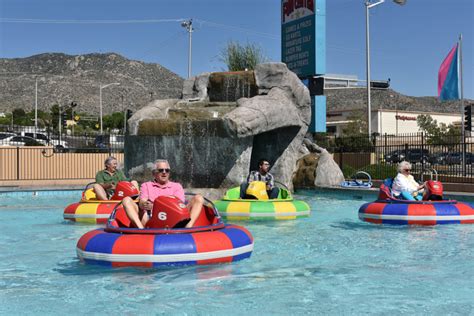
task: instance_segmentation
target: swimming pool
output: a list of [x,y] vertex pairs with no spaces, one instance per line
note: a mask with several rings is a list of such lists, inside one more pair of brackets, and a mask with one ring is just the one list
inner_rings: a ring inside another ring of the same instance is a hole
[[52,315],[73,314],[199,314],[259,315],[316,314],[474,314],[472,295],[474,291],[474,225],[446,225],[434,227],[403,227],[374,225],[360,221],[357,212],[360,205],[373,199],[370,195],[326,192],[299,191],[296,197],[306,201],[314,208],[311,217],[294,221],[243,223],[255,237],[255,247],[251,258],[232,264],[211,266],[157,269],[114,269],[81,264],[76,256],[75,248],[78,237],[95,227],[65,222],[62,218],[63,207],[77,200],[81,193],[72,191],[36,195],[0,195],[0,314],[45,314]]

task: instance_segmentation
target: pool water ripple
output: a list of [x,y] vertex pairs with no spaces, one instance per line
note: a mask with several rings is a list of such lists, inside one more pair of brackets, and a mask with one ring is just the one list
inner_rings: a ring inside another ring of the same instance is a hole
[[367,201],[367,197],[330,194],[316,194],[311,191],[302,191],[297,197],[306,200],[314,209],[310,218],[293,221],[234,222],[248,227],[255,239],[254,253],[250,259],[231,264],[213,266],[148,269],[126,268],[113,269],[79,263],[75,249],[78,238],[86,232],[99,226],[77,225],[62,220],[62,213],[65,206],[77,200],[80,196],[57,195],[22,197],[0,197],[0,314],[55,315],[111,314],[156,315],[203,315],[214,314],[243,315],[251,314],[268,315],[361,314],[394,315],[432,314],[436,315],[473,314],[472,294],[474,290],[474,225],[448,225],[433,227],[406,227],[374,225],[360,221],[357,216],[358,207]]

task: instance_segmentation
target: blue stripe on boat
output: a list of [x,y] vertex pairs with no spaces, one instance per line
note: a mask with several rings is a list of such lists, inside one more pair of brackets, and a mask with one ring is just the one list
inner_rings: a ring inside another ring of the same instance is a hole
[[167,235],[159,235],[155,236],[154,245],[154,254],[174,254],[193,253],[197,253],[195,242],[191,234],[171,234]]
[[90,239],[87,244],[84,250],[87,252],[96,252],[100,253],[111,254],[112,253],[112,249],[117,239],[123,235],[119,234],[109,233],[101,232],[103,233],[98,234]]
[[236,228],[229,227],[220,231],[225,234],[227,234],[226,235],[232,243],[234,249],[248,245],[252,243],[251,239],[249,237],[245,232],[240,229]]

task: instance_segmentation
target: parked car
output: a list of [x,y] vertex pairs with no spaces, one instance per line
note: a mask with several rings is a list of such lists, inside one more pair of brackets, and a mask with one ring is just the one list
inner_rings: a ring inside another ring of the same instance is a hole
[[0,146],[43,146],[45,145],[31,137],[15,135],[16,136],[10,136],[0,140]]
[[[461,164],[462,160],[462,152],[450,152],[449,154],[448,152],[444,159],[444,163],[447,164],[451,165],[454,164]],[[472,164],[474,159],[473,154],[469,152],[466,152],[465,155],[465,163],[468,164]]]
[[445,164],[445,161],[447,154],[446,152],[441,152],[443,153],[435,153],[431,155],[430,156],[428,160],[430,164]]
[[0,132],[0,140],[7,138],[7,137],[16,136],[16,134],[15,133],[7,132]]
[[386,162],[397,163],[405,160],[414,163],[421,162],[425,163],[429,161],[429,156],[430,158],[429,151],[426,149],[413,148],[405,150],[403,149],[393,151],[383,156]]
[[123,149],[124,147],[124,136],[122,135],[98,135],[95,139],[94,143],[97,148],[105,149],[110,148],[119,149]]
[[[446,152],[442,153],[438,153],[433,155],[430,159],[430,163],[434,164],[445,165],[461,164],[462,158],[462,152]],[[474,154],[469,152],[466,152],[465,156],[466,164],[470,164],[474,163]]]
[[41,143],[45,145],[51,145],[55,147],[57,149],[61,149],[68,148],[68,146],[66,142],[62,140],[60,141],[57,139],[51,139],[45,134],[41,133],[37,133],[25,132],[24,135],[30,137],[34,138]]

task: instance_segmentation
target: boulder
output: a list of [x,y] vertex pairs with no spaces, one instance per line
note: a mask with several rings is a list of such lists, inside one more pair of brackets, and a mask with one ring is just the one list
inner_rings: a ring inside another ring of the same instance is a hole
[[[184,186],[198,188],[202,187],[219,188],[235,186],[245,179],[249,171],[258,169],[258,160],[264,158],[269,160],[272,165],[270,172],[274,175],[276,180],[291,188],[293,187],[292,179],[297,170],[297,160],[310,152],[302,143],[311,120],[311,102],[308,90],[294,73],[288,70],[284,63],[268,63],[258,65],[254,71],[223,73],[205,73],[185,81],[183,89],[183,98],[179,100],[165,100],[152,102],[136,113],[128,122],[130,134],[126,139],[125,154],[125,165],[130,174],[140,180],[150,179],[150,166],[155,159],[164,158],[170,161],[173,179],[182,182]],[[234,91],[221,91],[233,86]]]

